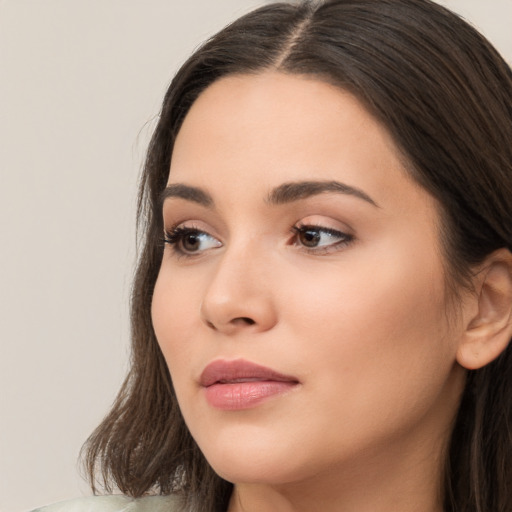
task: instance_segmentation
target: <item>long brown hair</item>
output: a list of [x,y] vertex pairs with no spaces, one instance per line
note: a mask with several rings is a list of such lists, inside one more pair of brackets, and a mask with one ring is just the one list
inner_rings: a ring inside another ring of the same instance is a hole
[[[180,69],[165,95],[160,118],[149,147],[141,184],[138,209],[142,248],[132,294],[132,366],[110,413],[89,439],[85,449],[85,463],[94,486],[95,473],[99,473],[107,490],[114,485],[128,495],[141,496],[149,492],[182,494],[190,511],[225,511],[233,485],[215,475],[188,432],[180,412],[166,364],[153,331],[150,311],[152,295],[162,255],[162,222],[156,199],[167,182],[174,140],[191,105],[204,89],[221,77],[237,73],[257,73],[270,69],[294,74],[313,75],[354,94],[389,130],[412,176],[440,202],[443,217],[442,238],[449,276],[447,285],[454,290],[467,284],[472,267],[497,248],[512,248],[512,72],[503,59],[477,31],[453,13],[428,0],[328,0],[323,2],[267,5],[237,20],[204,44]],[[470,371],[452,435],[441,486],[446,512],[512,512],[512,350],[510,346],[498,359],[480,370]]]

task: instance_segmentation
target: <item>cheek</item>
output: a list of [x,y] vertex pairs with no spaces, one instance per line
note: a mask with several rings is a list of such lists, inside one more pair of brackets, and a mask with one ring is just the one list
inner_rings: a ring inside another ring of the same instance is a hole
[[153,295],[151,313],[154,330],[159,344],[165,358],[174,381],[176,376],[185,368],[181,361],[189,361],[191,351],[194,345],[190,341],[194,339],[197,326],[197,320],[199,313],[199,290],[192,278],[181,282],[178,275],[171,275],[166,269],[162,267],[156,282]]
[[[325,265],[307,273],[300,269],[293,278],[280,285],[283,298],[283,313],[290,315],[287,321],[300,323],[310,327],[325,330],[333,329],[342,341],[349,333],[351,339],[375,330],[375,336],[370,339],[366,336],[358,341],[361,350],[366,343],[384,344],[388,341],[399,342],[401,333],[408,330],[420,335],[430,336],[444,330],[446,322],[444,282],[441,265],[434,262],[432,257],[421,260],[414,255],[404,254],[383,250],[379,253],[375,252],[366,254],[358,253],[337,265]],[[283,268],[281,275],[288,275]]]
[[[396,252],[382,251],[346,264],[348,269],[339,268],[334,272],[319,273],[307,282],[289,288],[288,300],[290,317],[288,323],[294,331],[292,337],[301,342],[301,349],[310,366],[324,370],[318,373],[320,387],[334,390],[343,403],[352,405],[344,411],[360,411],[365,407],[381,410],[412,406],[415,401],[432,400],[446,379],[455,360],[455,336],[451,336],[447,318],[442,268],[432,256],[422,258],[412,257],[406,252],[399,258]],[[332,395],[324,395],[324,407],[332,407]],[[312,298],[304,302],[304,297]]]

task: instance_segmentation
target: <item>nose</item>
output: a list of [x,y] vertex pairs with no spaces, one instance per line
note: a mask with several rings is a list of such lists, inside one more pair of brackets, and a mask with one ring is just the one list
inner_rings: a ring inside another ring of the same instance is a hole
[[253,333],[269,331],[277,322],[277,313],[274,300],[275,293],[270,264],[263,255],[258,255],[253,251],[228,249],[215,264],[201,304],[201,319],[211,329],[227,335],[231,335],[241,332]]

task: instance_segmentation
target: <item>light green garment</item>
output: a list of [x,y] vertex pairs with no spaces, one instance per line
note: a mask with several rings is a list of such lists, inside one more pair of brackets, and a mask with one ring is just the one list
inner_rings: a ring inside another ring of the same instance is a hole
[[70,500],[57,503],[36,509],[31,512],[179,512],[179,498],[172,496],[151,496],[135,499],[119,495],[111,495],[109,496],[94,496]]

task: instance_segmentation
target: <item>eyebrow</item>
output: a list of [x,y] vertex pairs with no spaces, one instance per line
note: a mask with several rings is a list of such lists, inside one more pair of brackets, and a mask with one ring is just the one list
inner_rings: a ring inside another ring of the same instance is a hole
[[[291,182],[280,185],[272,190],[269,194],[266,200],[270,205],[280,205],[296,201],[324,193],[332,192],[356,197],[363,200],[376,207],[380,207],[370,196],[360,189],[337,181],[300,181],[298,182]],[[180,198],[210,208],[214,206],[214,202],[212,196],[207,192],[201,188],[180,183],[168,185],[162,192],[159,197],[158,202],[159,208],[163,207],[164,201],[169,198]]]
[[158,203],[159,209],[161,209],[165,200],[169,198],[179,198],[199,204],[206,207],[212,207],[214,203],[210,194],[200,188],[179,183],[174,184],[170,184],[163,190],[158,199]]
[[324,193],[332,192],[356,197],[363,200],[376,207],[378,207],[377,203],[367,194],[360,189],[337,181],[302,181],[298,182],[285,183],[272,190],[267,199],[268,203],[275,205],[283,204],[299,200]]

